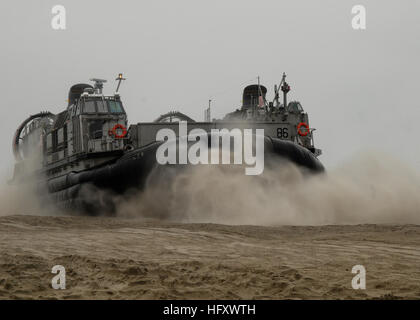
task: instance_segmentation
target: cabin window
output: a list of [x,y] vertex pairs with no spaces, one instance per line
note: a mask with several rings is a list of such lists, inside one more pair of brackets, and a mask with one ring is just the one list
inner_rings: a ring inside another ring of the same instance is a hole
[[95,106],[95,102],[93,101],[85,101],[84,104],[84,113],[95,113],[96,111]]
[[95,102],[97,103],[97,109],[99,113],[108,113],[108,109],[105,101],[103,100],[99,100]]
[[299,113],[303,112],[303,109],[300,103],[298,102],[290,102],[288,108],[289,112],[294,113]]
[[120,102],[118,101],[109,100],[108,102],[110,111],[112,113],[121,113],[123,112],[122,107]]

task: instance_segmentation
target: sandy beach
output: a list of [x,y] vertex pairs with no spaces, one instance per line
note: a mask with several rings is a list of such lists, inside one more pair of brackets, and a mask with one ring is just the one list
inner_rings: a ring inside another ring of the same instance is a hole
[[[392,225],[293,226],[273,227],[251,226],[234,226],[214,224],[185,224],[146,220],[110,218],[32,216],[0,216],[0,299],[378,299],[420,299],[420,225]],[[366,290],[355,290],[351,288],[352,266],[361,264],[366,267]],[[55,290],[51,288],[52,270],[53,265],[63,265],[66,269],[66,290]]]

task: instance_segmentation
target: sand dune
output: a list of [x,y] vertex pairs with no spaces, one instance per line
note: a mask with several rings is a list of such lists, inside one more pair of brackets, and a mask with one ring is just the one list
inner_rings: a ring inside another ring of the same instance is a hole
[[[131,219],[75,217],[0,216],[0,299],[28,298],[67,299],[281,299],[307,299],[420,298],[420,226],[410,225],[383,225],[271,227],[218,225],[214,224],[180,224],[157,221],[142,221]],[[357,264],[363,264],[367,270],[367,289],[363,291],[351,289],[352,267]],[[58,264],[65,266],[67,274],[66,290],[55,290],[51,288],[51,267]]]

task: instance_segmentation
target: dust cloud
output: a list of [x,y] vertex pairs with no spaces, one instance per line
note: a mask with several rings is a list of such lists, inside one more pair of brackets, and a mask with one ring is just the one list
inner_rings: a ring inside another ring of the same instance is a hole
[[228,166],[196,166],[187,171],[176,174],[170,181],[161,177],[157,183],[150,182],[148,188],[142,194],[136,193],[117,201],[118,215],[126,217],[136,216],[161,218],[179,222],[229,224],[236,225],[315,225],[338,224],[378,224],[382,223],[403,224],[420,224],[420,175],[405,164],[386,155],[378,153],[364,153],[358,155],[340,167],[323,174],[312,176],[305,175],[296,167],[289,163],[267,166],[262,176],[245,176],[242,168]]
[[[189,223],[211,223],[235,225],[261,225],[265,226],[288,225],[368,224],[420,224],[420,174],[407,165],[387,155],[378,153],[361,153],[340,166],[323,174],[307,175],[290,163],[266,164],[264,172],[261,176],[246,176],[242,166],[219,166],[203,165],[193,166],[180,171],[175,168],[165,168],[165,174],[151,172],[145,191],[131,190],[121,197],[98,190],[84,194],[91,194],[94,202],[104,199],[112,199],[112,209],[116,208],[116,216],[123,218],[147,218]],[[0,216],[17,214],[34,215],[60,215],[69,214],[51,206],[40,198],[39,193],[31,184],[23,185],[11,185],[4,183],[0,186]]]
[[[42,216],[49,215],[55,215],[62,214],[62,211],[56,208],[48,199],[45,185],[41,185],[34,177],[26,177],[24,180],[17,177],[16,181],[12,178],[14,169],[10,167],[1,173],[0,184],[0,216],[15,215],[38,215]],[[34,169],[33,163],[29,160],[27,164],[29,172]]]
[[[37,196],[36,191],[33,186],[25,185],[15,185],[4,182],[0,187],[0,216],[13,215],[47,215],[47,210],[45,206],[43,206],[40,200]],[[48,211],[50,213],[50,208],[49,206]]]

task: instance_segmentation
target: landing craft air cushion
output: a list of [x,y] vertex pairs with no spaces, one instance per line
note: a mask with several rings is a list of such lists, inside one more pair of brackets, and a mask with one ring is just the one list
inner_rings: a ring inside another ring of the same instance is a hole
[[[322,151],[314,147],[313,131],[316,129],[310,128],[308,116],[298,101],[287,102],[287,95],[290,90],[284,73],[280,84],[274,88],[274,100],[269,102],[266,98],[267,88],[259,84],[248,85],[243,92],[243,103],[241,107],[220,119],[211,120],[210,107],[205,110],[205,121],[197,122],[180,112],[170,112],[159,117],[153,122],[138,123],[128,126],[127,116],[119,92],[121,81],[125,80],[121,74],[117,77],[118,85],[114,95],[104,95],[102,91],[106,80],[91,79],[95,85],[77,84],[70,88],[67,108],[60,113],[42,112],[28,117],[18,128],[13,138],[13,151],[16,161],[12,183],[36,182],[39,190],[47,190],[48,198],[60,208],[94,214],[104,210],[111,212],[115,209],[112,201],[101,203],[84,191],[86,187],[92,187],[117,194],[122,194],[132,188],[144,189],[152,173],[165,167],[157,162],[156,155],[157,149],[165,142],[156,140],[158,131],[165,128],[173,130],[176,134],[176,140],[180,140],[179,121],[186,122],[188,126],[187,133],[194,129],[203,129],[208,135],[209,145],[212,138],[211,131],[218,129],[228,134],[234,129],[264,129],[264,149],[265,159],[274,159],[278,162],[290,161],[306,172],[315,173],[323,172],[324,168],[318,158]],[[280,101],[280,89],[283,93],[283,102]]]

